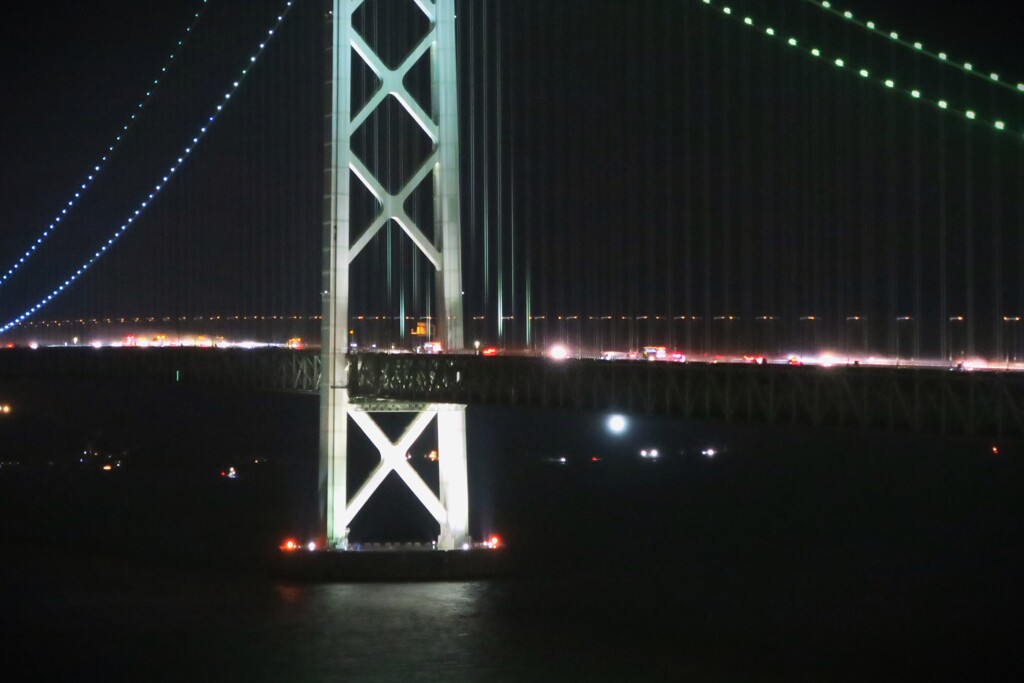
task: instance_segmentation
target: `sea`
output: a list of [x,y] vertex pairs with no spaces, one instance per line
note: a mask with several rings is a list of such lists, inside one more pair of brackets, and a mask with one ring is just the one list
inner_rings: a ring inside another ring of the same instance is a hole
[[[0,461],[0,648],[4,680],[475,681],[822,681],[991,679],[1022,667],[1024,456],[1019,445],[979,440],[826,431],[793,426],[744,425],[625,415],[621,433],[610,428],[610,414],[469,408],[471,526],[478,539],[497,534],[516,567],[510,576],[478,582],[316,583],[282,581],[267,569],[283,538],[311,538],[316,529],[317,399],[311,397],[86,381],[5,383],[0,389]],[[393,474],[352,525],[353,541],[430,542],[437,527]],[[410,449],[409,459],[430,485],[437,485],[430,432]],[[376,462],[372,447],[353,436],[351,488]],[[381,419],[389,435],[401,433],[401,415]]]

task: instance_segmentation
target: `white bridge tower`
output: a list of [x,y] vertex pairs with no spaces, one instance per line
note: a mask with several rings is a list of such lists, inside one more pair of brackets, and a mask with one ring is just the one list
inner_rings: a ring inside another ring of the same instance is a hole
[[[362,403],[350,398],[348,391],[350,265],[383,227],[393,220],[436,269],[435,336],[448,352],[464,350],[459,182],[458,110],[456,62],[455,0],[411,0],[427,19],[430,30],[395,69],[389,68],[354,26],[354,14],[365,0],[332,0],[328,85],[325,215],[323,252],[322,343],[319,479],[320,532],[331,546],[347,548],[349,524],[392,470],[400,477],[439,524],[438,549],[454,549],[468,540],[468,493],[465,406],[376,402]],[[353,138],[360,126],[391,97],[432,142],[430,155],[395,195],[390,193],[353,151]],[[348,428],[351,420],[380,451],[380,462],[351,498],[348,494]],[[436,419],[438,437],[439,491],[435,493],[405,459],[409,447]],[[415,190],[432,175],[434,192],[433,241],[408,214],[404,205]],[[430,59],[432,112],[426,112],[405,87],[405,77],[422,59]],[[368,226],[352,226],[351,185],[353,177],[374,196],[380,211]],[[380,86],[365,105],[353,112],[352,82],[355,59],[361,60],[378,78]],[[373,419],[373,412],[409,412],[414,416],[398,442],[392,442]]]

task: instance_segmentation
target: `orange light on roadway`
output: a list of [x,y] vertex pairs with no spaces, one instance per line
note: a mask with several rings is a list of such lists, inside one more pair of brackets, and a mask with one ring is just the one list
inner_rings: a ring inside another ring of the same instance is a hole
[[292,538],[287,538],[279,547],[281,551],[288,552],[292,552],[298,549],[299,545],[296,540]]

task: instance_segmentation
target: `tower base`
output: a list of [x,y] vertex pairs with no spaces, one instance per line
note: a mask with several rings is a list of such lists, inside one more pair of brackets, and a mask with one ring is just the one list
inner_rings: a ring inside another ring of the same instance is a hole
[[491,549],[482,547],[451,551],[434,550],[431,546],[404,546],[374,546],[358,550],[325,550],[308,552],[302,551],[284,554],[277,558],[273,568],[275,576],[292,581],[335,582],[406,581],[410,582],[479,580],[504,577],[512,573],[511,555],[506,548]]

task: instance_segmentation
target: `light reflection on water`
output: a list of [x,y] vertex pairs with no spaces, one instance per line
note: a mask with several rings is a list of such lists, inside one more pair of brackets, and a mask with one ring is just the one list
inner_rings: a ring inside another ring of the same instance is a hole
[[[583,676],[596,680],[622,679],[632,673],[683,670],[689,667],[677,658],[677,637],[693,628],[688,617],[673,625],[679,615],[660,609],[652,592],[644,599],[618,581],[589,582],[570,577],[475,582],[382,584],[288,584],[167,570],[128,561],[65,554],[25,552],[0,565],[0,600],[5,610],[0,636],[31,662],[32,678],[103,676],[136,680],[206,680],[212,677],[252,681],[565,680]],[[707,671],[708,662],[694,660],[698,669]]]
[[[31,662],[33,677],[121,673],[140,680],[190,677],[198,681],[216,673],[238,680],[463,680],[473,680],[494,670],[501,645],[480,609],[486,583],[295,585],[160,570],[119,561],[48,553],[27,553],[0,568],[0,597],[6,613],[0,635],[8,646],[14,643]],[[46,657],[47,652],[61,652],[60,657]]]
[[[720,680],[877,678],[879,671],[910,671],[1006,658],[1006,643],[1019,641],[1019,537],[1024,461],[1011,445],[1000,450],[909,438],[842,436],[781,428],[769,431],[632,417],[625,435],[609,436],[605,415],[540,414],[478,410],[472,416],[474,517],[482,529],[494,529],[530,561],[516,579],[473,583],[300,585],[195,573],[206,556],[250,557],[238,551],[275,546],[281,537],[273,526],[311,490],[305,477],[282,467],[283,476],[207,482],[205,459],[174,480],[129,468],[125,478],[83,485],[78,477],[0,479],[0,586],[0,641],[32,666],[30,678],[160,680],[680,680]],[[246,404],[254,414],[271,415],[247,436],[246,450],[278,441],[315,454],[315,403],[270,402],[277,410],[257,411],[255,398]],[[167,402],[171,408],[189,405],[187,419],[156,411],[175,437],[186,423],[203,447],[242,444],[237,430],[196,426],[199,415],[218,425],[233,413],[215,403]],[[30,552],[13,545],[21,533],[43,547],[72,540],[83,554]],[[399,517],[401,498],[382,497],[376,518]],[[189,558],[188,572],[164,568],[158,553]],[[661,450],[657,462],[642,459],[642,448]],[[89,395],[53,394],[91,406]],[[132,558],[99,560],[92,553]],[[715,458],[700,454],[714,445]]]
[[286,633],[288,649],[297,662],[298,669],[309,675],[343,674],[360,680],[390,678],[400,680],[449,678],[466,680],[492,671],[500,644],[490,634],[490,622],[481,612],[481,602],[488,587],[480,583],[434,583],[430,584],[388,584],[279,586],[276,591],[281,600],[275,606],[274,622]]

